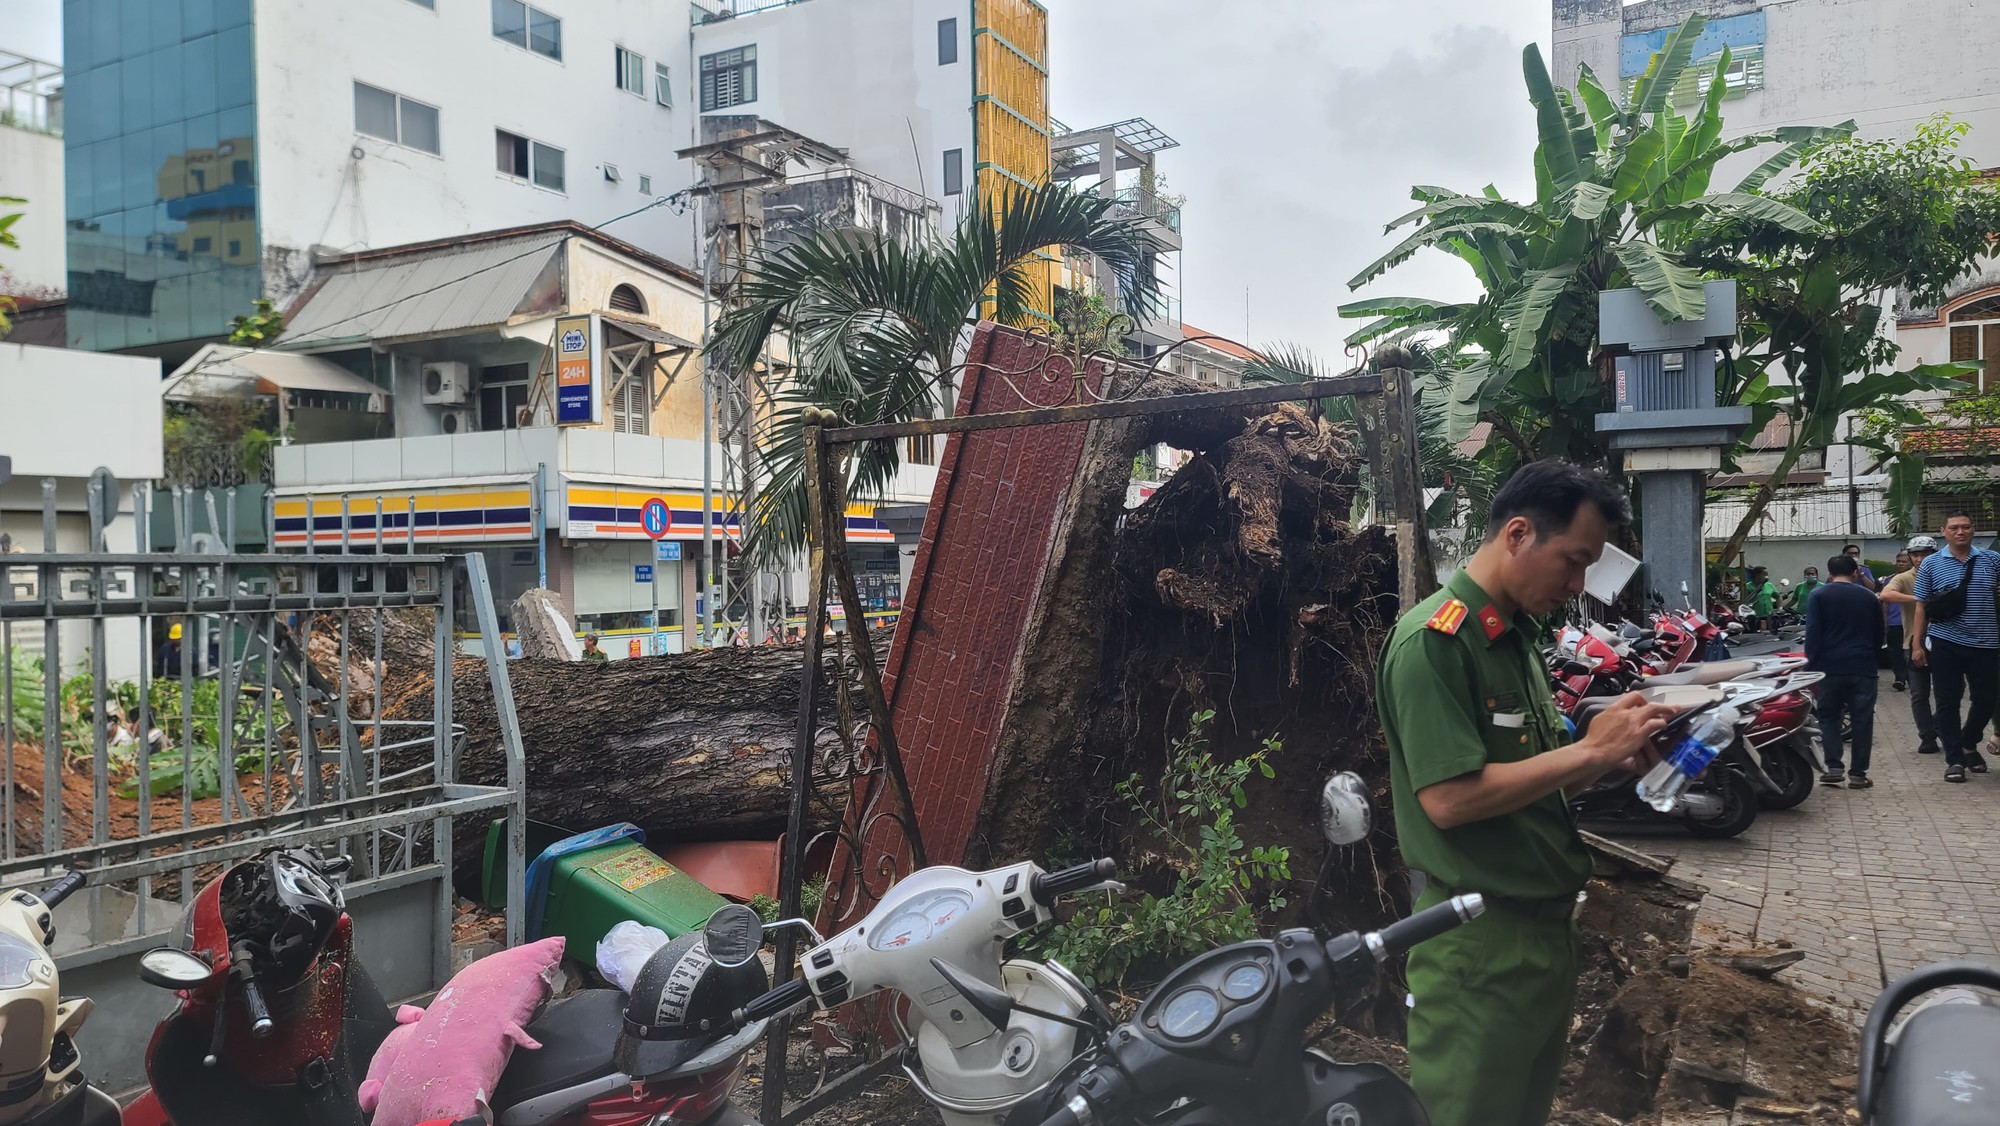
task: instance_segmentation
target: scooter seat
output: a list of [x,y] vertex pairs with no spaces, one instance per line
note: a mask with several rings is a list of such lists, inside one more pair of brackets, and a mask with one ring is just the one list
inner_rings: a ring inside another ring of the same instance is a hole
[[534,1050],[516,1048],[497,1085],[491,1105],[497,1111],[614,1073],[613,1051],[623,1027],[628,995],[617,989],[584,990],[550,1004],[541,1017],[529,1025],[526,1031],[543,1046]]
[[1722,683],[1757,673],[1759,665],[1753,660],[1733,660],[1727,661],[1707,662],[1691,666],[1682,671],[1648,677],[1644,681],[1645,686],[1668,685],[1706,685]]
[[1897,1035],[1880,1088],[1872,1121],[1880,1123],[1906,1123],[1936,1126],[1989,1126],[2000,1119],[2000,1030],[2000,1010],[1989,1004],[1940,1004],[1914,1012]]

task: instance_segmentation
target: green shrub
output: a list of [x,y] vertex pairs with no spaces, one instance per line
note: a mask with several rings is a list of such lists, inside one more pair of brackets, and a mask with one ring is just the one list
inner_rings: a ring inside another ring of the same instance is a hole
[[1288,848],[1246,846],[1235,826],[1236,814],[1248,804],[1243,786],[1253,770],[1270,779],[1276,773],[1268,760],[1283,748],[1278,738],[1264,739],[1263,749],[1231,762],[1217,761],[1205,732],[1215,713],[1211,710],[1192,715],[1188,734],[1173,745],[1156,791],[1135,774],[1116,787],[1139,822],[1135,827],[1153,836],[1173,874],[1174,889],[1164,896],[1108,897],[1104,903],[1083,903],[1067,921],[1023,939],[1022,949],[1032,956],[1059,961],[1094,986],[1121,984],[1134,969],[1162,969],[1209,948],[1256,937],[1259,911],[1281,909],[1285,899],[1275,891],[1258,897],[1258,884],[1290,879]]

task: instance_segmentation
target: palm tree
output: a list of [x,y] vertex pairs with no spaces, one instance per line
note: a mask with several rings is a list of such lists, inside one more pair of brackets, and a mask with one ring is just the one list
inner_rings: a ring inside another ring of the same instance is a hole
[[[836,411],[850,424],[892,423],[935,417],[948,400],[971,325],[984,318],[1019,326],[1049,319],[1040,288],[1052,247],[1074,247],[1103,261],[1118,279],[1123,308],[1149,311],[1158,301],[1157,281],[1141,267],[1148,243],[1137,221],[1107,217],[1112,200],[1047,183],[973,196],[950,237],[900,241],[850,229],[815,228],[793,243],[755,258],[746,268],[738,305],[716,322],[709,356],[725,370],[747,370],[777,333],[787,337],[793,372],[757,429],[763,477],[744,529],[744,552],[753,561],[772,561],[804,544],[807,519],[802,412],[810,407]],[[883,440],[848,448],[842,471],[852,495],[882,496],[901,463],[899,442]]]

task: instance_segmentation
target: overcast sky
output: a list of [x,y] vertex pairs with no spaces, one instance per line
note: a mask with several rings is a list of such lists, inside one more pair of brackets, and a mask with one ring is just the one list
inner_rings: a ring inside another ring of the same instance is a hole
[[[1392,244],[1381,226],[1409,209],[1408,189],[1419,182],[1475,191],[1491,181],[1516,198],[1531,191],[1532,117],[1522,89],[1519,54],[1526,43],[1550,38],[1549,0],[1045,0],[1051,10],[1053,112],[1079,129],[1142,115],[1181,143],[1159,159],[1168,190],[1187,196],[1181,276],[1184,318],[1203,329],[1258,345],[1280,340],[1305,345],[1337,365],[1345,332],[1335,306],[1354,298],[1345,281]],[[0,46],[55,60],[60,52],[60,0],[0,0]],[[1422,254],[1363,294],[1463,297],[1473,289],[1469,271],[1444,255]]]
[[[1184,195],[1183,317],[1204,330],[1259,345],[1281,340],[1304,345],[1338,366],[1344,330],[1334,308],[1353,298],[1346,280],[1392,245],[1382,226],[1412,208],[1407,192],[1414,183],[1477,191],[1490,181],[1514,198],[1532,193],[1533,119],[1520,80],[1520,51],[1531,41],[1549,47],[1550,3],[1538,0],[1045,0],[1051,10],[1053,115],[1077,129],[1142,115],[1181,143],[1159,157],[1168,190]],[[1463,297],[1474,289],[1469,270],[1441,254],[1423,254],[1360,294]]]

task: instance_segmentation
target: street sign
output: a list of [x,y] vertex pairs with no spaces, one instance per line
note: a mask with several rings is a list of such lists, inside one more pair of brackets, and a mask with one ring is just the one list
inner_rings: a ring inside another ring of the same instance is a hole
[[655,559],[660,562],[679,562],[682,558],[682,545],[679,541],[656,540]]
[[653,582],[654,569],[652,564],[634,564],[634,583],[649,584]]
[[666,534],[671,520],[671,512],[662,498],[654,497],[647,500],[641,510],[641,523],[647,535],[654,540],[659,540]]

